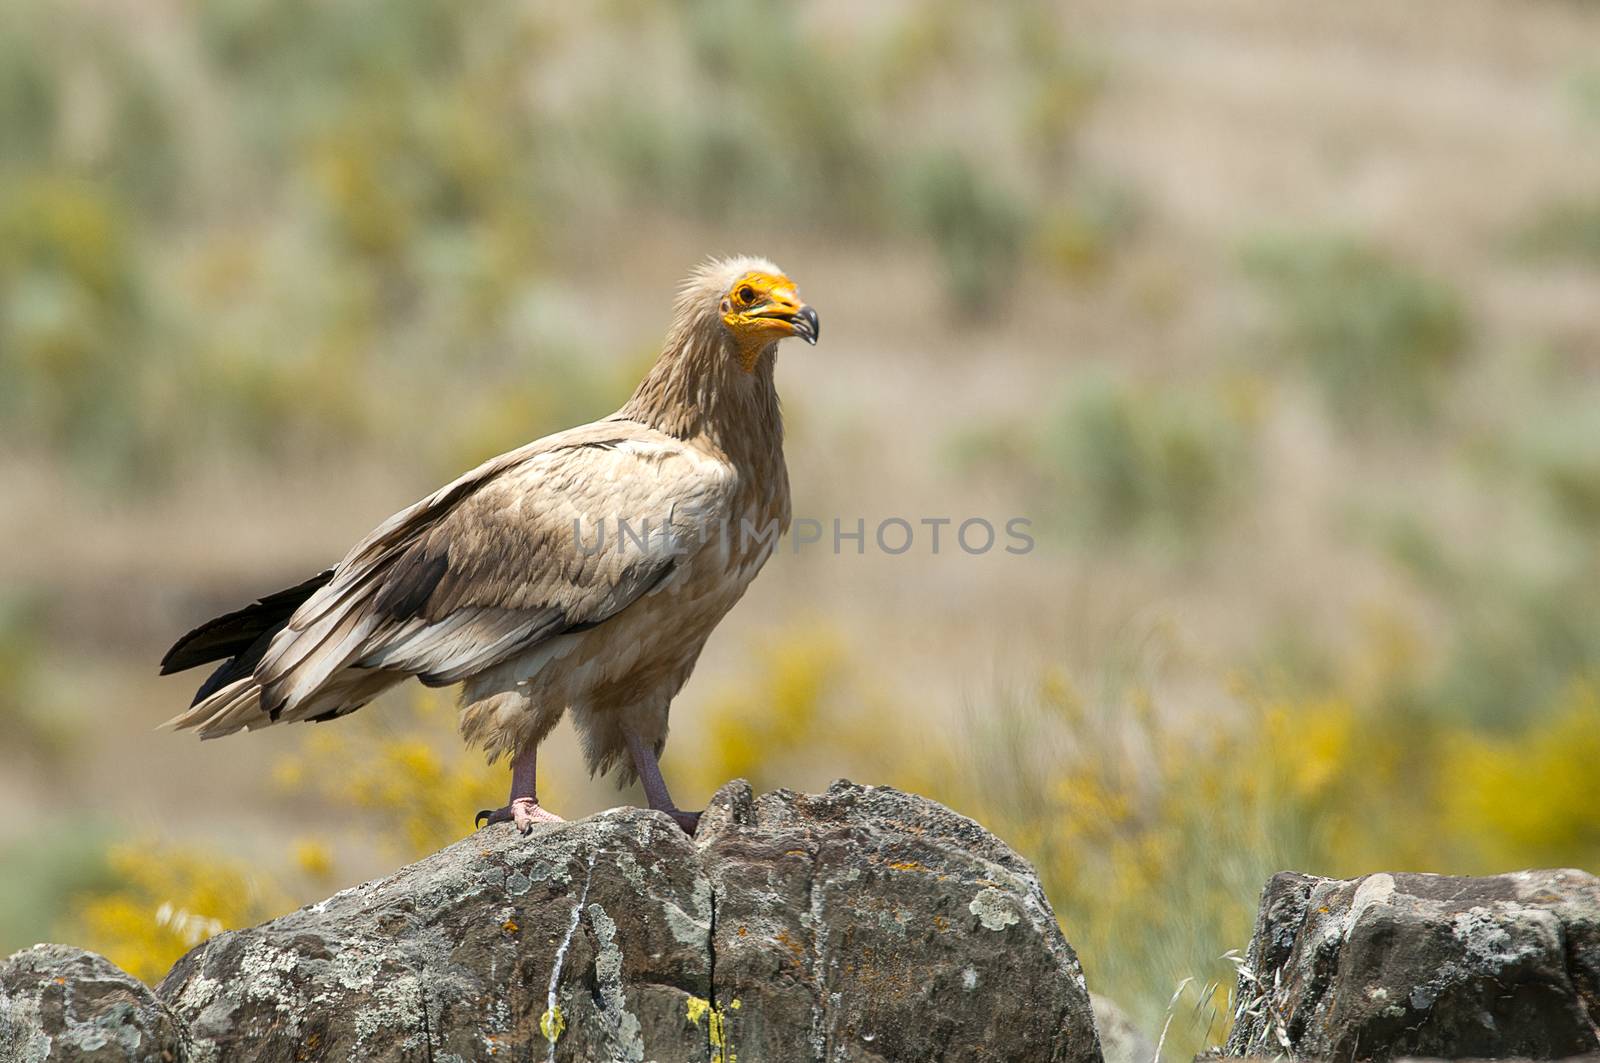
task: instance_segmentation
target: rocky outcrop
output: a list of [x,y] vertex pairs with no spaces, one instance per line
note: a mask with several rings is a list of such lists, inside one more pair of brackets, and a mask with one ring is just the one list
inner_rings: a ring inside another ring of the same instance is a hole
[[779,792],[756,797],[740,782],[718,792],[692,840],[661,814],[626,808],[520,835],[508,826],[490,827],[412,866],[261,926],[217,936],[182,958],[158,989],[184,1035],[182,1058],[193,1061],[365,1060],[778,1061],[1002,1060],[1100,1063],[1101,1054],[1082,974],[1030,867],[993,835],[937,804],[893,790],[839,783],[820,796]]
[[1233,1056],[1289,1054],[1337,1060],[1385,1060],[1402,1056],[1556,1058],[1600,1051],[1600,880],[1579,870],[1521,872],[1486,878],[1457,878],[1420,874],[1374,874],[1347,882],[1283,872],[1268,882],[1237,990],[1239,1014],[1225,1051]]
[[[717,793],[692,840],[661,814],[626,807],[521,836],[508,826],[489,827],[414,865],[258,927],[218,935],[182,958],[155,992],[91,952],[42,944],[0,963],[0,1061],[92,1061],[538,1060],[874,1063],[944,1060],[1139,1063],[1155,1050],[1110,1001],[1092,999],[1030,866],[988,832],[937,804],[893,790],[839,783],[817,796],[783,791],[756,797],[740,782]],[[1482,1057],[1550,1059],[1600,1053],[1600,879],[1580,871],[1532,871],[1479,879],[1383,873],[1345,882],[1285,872],[1268,882],[1239,983],[1228,1056],[1336,1061]]]
[[146,1063],[174,1063],[184,1057],[180,1029],[169,1010],[143,983],[95,954],[64,945],[39,945],[13,955],[0,966],[0,1059],[10,1063],[117,1063],[136,1060]]

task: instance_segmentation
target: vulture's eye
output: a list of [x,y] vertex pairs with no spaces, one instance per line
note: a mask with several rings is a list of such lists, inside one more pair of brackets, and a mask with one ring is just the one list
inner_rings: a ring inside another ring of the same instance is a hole
[[748,285],[741,285],[736,293],[736,297],[741,304],[748,305],[754,301],[755,295],[753,288]]

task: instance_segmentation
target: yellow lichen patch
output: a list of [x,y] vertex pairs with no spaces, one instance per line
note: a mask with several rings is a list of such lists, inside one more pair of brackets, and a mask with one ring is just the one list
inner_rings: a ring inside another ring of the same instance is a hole
[[922,872],[928,872],[930,869],[920,862],[914,861],[897,861],[887,864],[891,869],[899,871]]
[[741,1008],[741,1001],[736,997],[726,1007],[715,1005],[705,998],[690,996],[686,1002],[686,1020],[698,1028],[703,1018],[707,1019],[707,1039],[712,1050],[711,1063],[737,1063],[737,1056],[732,1050],[731,1038],[728,1028],[727,1011]]
[[508,918],[502,925],[502,929],[508,933],[517,933],[521,928],[514,918]]
[[731,1041],[726,1028],[727,1021],[725,1011],[720,1008],[713,1008],[710,1013],[708,1027],[708,1040],[712,1048],[712,1063],[737,1063],[737,1058],[732,1050]]
[[559,1006],[553,1005],[541,1015],[539,1026],[541,1034],[549,1043],[553,1044],[560,1038],[564,1031],[566,1023]]

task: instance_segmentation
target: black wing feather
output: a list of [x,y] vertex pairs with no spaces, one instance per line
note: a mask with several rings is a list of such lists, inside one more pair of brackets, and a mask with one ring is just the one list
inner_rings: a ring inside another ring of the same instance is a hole
[[209,662],[249,654],[253,649],[258,660],[272,634],[282,626],[302,603],[331,580],[334,570],[330,568],[293,587],[270,594],[243,608],[209,620],[178,640],[162,659],[160,671],[164,675],[186,670]]
[[207,679],[200,687],[191,702],[191,706],[200,702],[222,687],[252,674],[271,642],[273,637],[287,623],[287,618],[264,631],[244,650],[235,656],[224,661]]

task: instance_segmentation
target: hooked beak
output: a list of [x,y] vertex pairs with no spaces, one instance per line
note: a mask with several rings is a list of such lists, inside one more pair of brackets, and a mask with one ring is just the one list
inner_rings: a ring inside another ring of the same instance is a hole
[[820,323],[816,311],[808,305],[802,305],[791,319],[791,324],[794,328],[795,334],[803,339],[810,345],[816,345],[820,335]]
[[782,322],[790,326],[791,334],[804,340],[811,345],[816,345],[820,334],[820,325],[818,315],[811,306],[791,301],[775,299],[757,316]]

